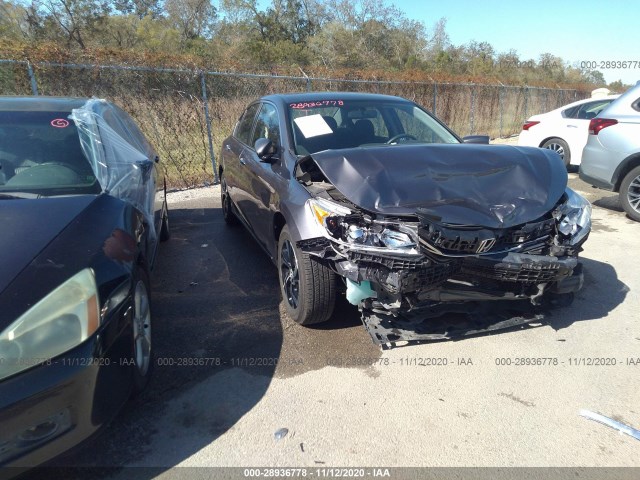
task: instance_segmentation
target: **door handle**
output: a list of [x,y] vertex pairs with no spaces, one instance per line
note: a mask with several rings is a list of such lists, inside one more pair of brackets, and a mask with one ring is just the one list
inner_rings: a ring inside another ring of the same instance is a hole
[[239,157],[239,161],[241,165],[246,165],[246,161],[244,157],[240,156],[242,157]]
[[578,126],[576,125],[567,125],[567,128],[578,128]]
[[225,148],[227,151],[231,151],[232,150],[229,144],[227,144],[226,143]]

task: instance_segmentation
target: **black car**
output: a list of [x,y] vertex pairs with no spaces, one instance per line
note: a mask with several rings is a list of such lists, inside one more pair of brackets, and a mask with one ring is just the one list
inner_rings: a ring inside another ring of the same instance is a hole
[[[540,320],[527,306],[570,302],[572,293],[581,288],[583,275],[577,256],[591,229],[591,204],[567,186],[567,172],[556,152],[528,147],[488,145],[488,136],[459,137],[419,105],[402,98],[381,95],[331,92],[266,96],[250,104],[240,118],[231,136],[223,142],[220,170],[222,205],[226,223],[242,222],[277,265],[285,308],[294,321],[307,325],[325,321],[332,315],[338,289],[345,289],[347,299],[362,311],[362,318],[374,341],[383,345],[397,341],[444,338],[480,331],[475,321],[458,331],[450,325],[429,330],[438,317],[454,312],[472,313],[481,319],[493,319],[493,325],[481,328],[499,328]],[[489,305],[496,311],[487,314]]]
[[143,389],[153,368],[149,279],[160,241],[169,237],[164,178],[155,152],[128,114],[110,102],[94,99],[31,97],[0,97],[0,358],[0,466],[34,467],[78,444],[111,419],[131,394]]

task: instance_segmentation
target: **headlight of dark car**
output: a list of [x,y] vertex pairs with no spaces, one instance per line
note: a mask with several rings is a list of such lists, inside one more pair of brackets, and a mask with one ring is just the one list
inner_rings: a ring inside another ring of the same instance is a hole
[[328,200],[319,198],[308,199],[309,207],[315,219],[326,232],[328,237],[337,242],[354,250],[373,251],[384,253],[419,254],[416,241],[412,237],[410,229],[401,225],[382,222],[371,222],[366,225],[351,219],[352,210]]
[[85,269],[78,273],[55,289],[5,329],[0,335],[0,379],[7,377],[70,350],[84,341],[96,331],[100,322],[98,297],[94,275],[92,269]]
[[566,190],[567,201],[559,206],[558,231],[569,238],[569,244],[574,245],[579,244],[591,230],[591,216],[592,208],[590,202],[580,195],[568,187]]

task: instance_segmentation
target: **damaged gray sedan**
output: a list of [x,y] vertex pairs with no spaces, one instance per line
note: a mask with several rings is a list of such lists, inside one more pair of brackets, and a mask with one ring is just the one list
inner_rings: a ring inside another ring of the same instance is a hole
[[[228,224],[243,223],[278,267],[282,296],[289,316],[303,326],[323,322],[332,316],[338,292],[346,291],[346,299],[360,309],[365,326],[377,344],[438,339],[541,321],[545,306],[570,304],[574,292],[582,288],[583,276],[578,256],[591,228],[591,207],[588,201],[567,187],[567,171],[555,151],[525,147],[489,145],[487,137],[459,137],[420,106],[403,98],[381,95],[331,92],[266,96],[248,106],[240,118],[232,135],[223,142],[220,173],[223,216]],[[451,320],[465,313],[466,321]]]

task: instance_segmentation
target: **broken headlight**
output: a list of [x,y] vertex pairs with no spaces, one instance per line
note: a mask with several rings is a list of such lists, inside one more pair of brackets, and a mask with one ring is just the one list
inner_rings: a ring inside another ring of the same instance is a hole
[[359,215],[355,214],[348,208],[325,199],[319,198],[308,199],[309,208],[319,225],[323,227],[329,236],[342,245],[357,250],[375,251],[408,254],[419,254],[416,247],[417,243],[412,237],[408,229],[394,223],[393,228],[388,228],[387,223],[368,220],[367,222],[363,222]]
[[558,221],[558,229],[561,234],[570,237],[569,241],[571,245],[575,245],[585,238],[591,229],[591,204],[583,197],[568,187],[566,190],[567,201],[558,207],[559,216]]
[[351,214],[351,210],[343,206],[322,198],[315,198],[307,200],[307,203],[315,219],[327,232],[332,237],[336,237],[340,236],[345,216]]

